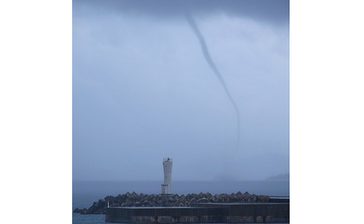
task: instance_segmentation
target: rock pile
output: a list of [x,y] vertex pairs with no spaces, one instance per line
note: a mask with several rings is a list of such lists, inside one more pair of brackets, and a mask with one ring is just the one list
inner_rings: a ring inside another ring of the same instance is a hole
[[216,203],[249,202],[268,202],[270,196],[249,194],[248,192],[243,193],[239,192],[230,194],[217,194],[205,193],[180,195],[176,194],[167,195],[155,194],[144,194],[142,193],[138,194],[134,192],[130,193],[129,192],[124,194],[116,196],[108,196],[98,201],[93,203],[87,210],[86,208],[80,209],[78,208],[74,209],[74,213],[89,214],[101,214],[105,213],[105,209],[108,205],[111,207],[142,207],[171,206],[193,206],[200,203]]

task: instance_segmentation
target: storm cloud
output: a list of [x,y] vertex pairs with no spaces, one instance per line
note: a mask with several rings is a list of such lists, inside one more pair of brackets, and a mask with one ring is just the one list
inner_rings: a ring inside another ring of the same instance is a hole
[[289,0],[139,0],[135,1],[131,0],[77,0],[73,2],[75,6],[87,4],[100,10],[106,10],[110,12],[119,12],[125,14],[144,15],[151,16],[163,19],[171,19],[181,17],[187,11],[194,15],[206,16],[215,14],[224,13],[233,16],[250,18],[256,20],[280,24],[287,24],[288,20],[289,6]]

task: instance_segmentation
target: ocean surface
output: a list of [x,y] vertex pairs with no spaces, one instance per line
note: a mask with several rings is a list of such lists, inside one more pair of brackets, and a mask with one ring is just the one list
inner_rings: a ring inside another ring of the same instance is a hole
[[[248,192],[251,194],[261,194],[273,196],[289,196],[289,181],[174,181],[172,188],[173,193],[182,194],[206,192],[214,193],[235,193],[239,191],[243,193]],[[73,181],[73,208],[87,208],[91,206],[93,202],[103,198],[109,195],[115,196],[119,194],[123,194],[129,192],[156,194],[160,194],[160,181],[122,181],[118,182],[110,181]],[[104,215],[85,215],[73,214],[73,224],[98,224],[105,223],[104,219],[105,219]]]
[[73,224],[105,224],[105,215],[87,215],[73,214]]

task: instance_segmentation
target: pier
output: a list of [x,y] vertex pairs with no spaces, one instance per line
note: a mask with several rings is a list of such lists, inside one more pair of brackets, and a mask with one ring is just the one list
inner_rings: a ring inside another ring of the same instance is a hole
[[105,217],[106,222],[115,223],[198,223],[272,223],[276,222],[283,223],[289,223],[289,202],[268,202],[266,203],[207,203],[197,204],[192,207],[115,207],[107,208]]

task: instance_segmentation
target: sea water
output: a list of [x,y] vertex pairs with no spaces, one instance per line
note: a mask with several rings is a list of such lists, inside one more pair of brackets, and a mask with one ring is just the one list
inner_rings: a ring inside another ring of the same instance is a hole
[[73,224],[105,224],[105,215],[87,215],[75,214],[74,212],[73,217]]

